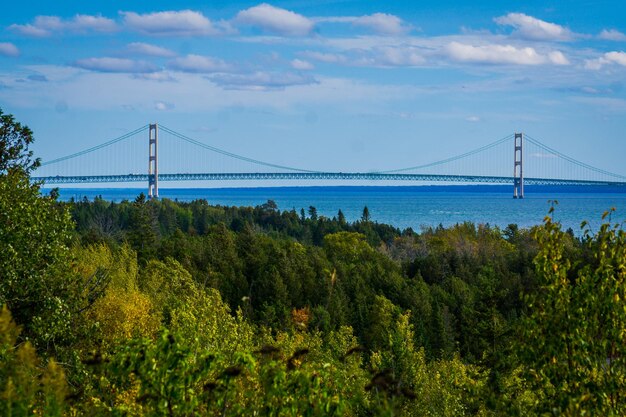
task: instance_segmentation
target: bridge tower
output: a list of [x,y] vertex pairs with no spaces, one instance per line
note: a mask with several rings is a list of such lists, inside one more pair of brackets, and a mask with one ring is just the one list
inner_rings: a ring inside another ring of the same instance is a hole
[[149,198],[158,198],[158,124],[149,124],[149,147],[148,188],[148,194]]
[[514,175],[513,179],[514,183],[514,191],[513,198],[520,198],[520,199],[524,198],[524,188],[523,165],[523,133],[515,133],[514,138]]

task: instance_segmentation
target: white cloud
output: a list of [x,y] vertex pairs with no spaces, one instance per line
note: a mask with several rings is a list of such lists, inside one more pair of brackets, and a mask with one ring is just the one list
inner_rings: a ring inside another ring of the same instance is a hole
[[381,45],[364,48],[355,48],[346,50],[346,54],[328,53],[308,50],[298,53],[302,56],[312,60],[328,63],[347,65],[351,66],[374,67],[412,67],[425,65],[426,61],[423,48],[416,47],[408,45],[396,46]]
[[222,60],[210,57],[190,54],[185,56],[174,59],[167,64],[169,68],[177,71],[195,73],[208,73],[224,71],[231,69],[231,66]]
[[476,116],[467,116],[465,120],[469,122],[471,122],[475,123],[480,121],[481,120],[480,117]]
[[503,36],[488,33],[428,37],[426,36],[408,36],[390,41],[388,37],[378,36],[362,36],[350,38],[327,38],[322,40],[312,39],[307,44],[314,45],[316,41],[320,48],[333,48],[328,52],[311,49],[298,53],[309,60],[348,65],[381,67],[400,66],[449,65],[451,61],[458,63],[532,65],[550,64],[560,66],[570,65],[574,61],[580,61],[578,50],[568,48],[562,52],[544,44],[529,46],[520,41],[511,41],[505,44]]
[[613,52],[608,52],[596,59],[585,60],[585,68],[592,70],[598,70],[605,66],[605,65],[616,64],[623,66],[626,66],[626,52],[618,51],[611,51]]
[[143,33],[151,35],[188,36],[198,36],[217,35],[232,32],[232,28],[225,22],[213,23],[201,13],[190,10],[183,10],[181,11],[168,11],[140,14],[133,12],[119,12],[123,17],[125,26],[133,30]]
[[[379,46],[369,49],[358,49],[350,50],[347,56],[343,55],[336,55],[337,62],[345,65],[367,67],[410,67],[421,66],[425,64],[426,60],[422,55],[420,49],[412,46]],[[333,59],[333,54],[322,54],[319,58],[328,60]],[[314,54],[310,57],[314,58]]]
[[[74,67],[47,65],[34,65],[27,69],[46,76],[51,82],[45,83],[25,83],[15,86],[15,74],[0,71],[0,82],[20,89],[17,95],[15,88],[0,89],[0,101],[16,108],[49,109],[50,104],[62,100],[71,104],[73,109],[109,110],[118,109],[123,105],[129,105],[138,110],[153,111],[155,101],[165,101],[176,104],[176,110],[182,112],[212,111],[234,106],[239,107],[278,109],[300,109],[303,105],[344,106],[370,108],[372,102],[387,103],[410,98],[423,97],[423,89],[410,83],[378,85],[346,78],[318,77],[288,77],[283,73],[274,73],[273,89],[262,82],[272,81],[270,76],[248,76],[248,85],[242,75],[238,80],[215,77],[213,82],[208,82],[205,76],[188,73],[176,73],[177,83],[160,82],[147,83],[123,73],[108,73],[82,70]],[[231,82],[230,86],[226,85],[227,80]],[[279,87],[281,79],[283,87]],[[234,85],[237,80],[239,86]]]
[[33,26],[47,30],[52,31],[62,30],[64,28],[64,24],[62,20],[57,16],[37,16],[35,18]]
[[66,31],[77,32],[87,32],[91,31],[104,33],[109,32],[113,32],[117,30],[117,24],[111,19],[100,16],[84,15],[79,14],[68,20],[64,20],[56,16],[37,16],[32,23],[23,25],[17,24],[10,25],[9,29],[26,36],[39,37],[45,37],[50,36],[54,33]]
[[583,86],[585,87],[581,87],[580,90],[581,91],[585,93],[592,94],[598,94],[602,92],[596,88],[587,86]]
[[272,6],[266,3],[261,4],[239,12],[234,20],[239,24],[254,26],[268,32],[289,36],[303,36],[307,35],[313,30],[314,26],[313,21],[297,13],[284,9]]
[[382,13],[373,13],[375,14],[358,17],[354,19],[353,24],[354,25],[368,28],[380,34],[387,35],[399,35],[407,33],[411,28],[404,23],[402,19],[394,15]]
[[522,13],[510,13],[505,16],[498,17],[493,20],[498,24],[505,26],[511,26],[516,29],[514,34],[526,39],[534,40],[553,41],[565,41],[573,39],[574,35],[569,29],[554,23],[547,22]]
[[381,48],[376,48],[374,58],[371,60],[374,65],[393,66],[416,66],[423,65],[425,61],[424,57],[419,52],[418,48],[408,47],[379,47]]
[[552,51],[546,56],[539,53],[532,47],[517,47],[510,45],[505,45],[491,44],[476,46],[460,43],[455,41],[448,44],[444,49],[448,57],[455,61],[482,64],[502,64],[525,65],[539,65],[549,63],[557,65],[565,65],[569,63],[566,57],[559,51]]
[[50,36],[53,32],[62,29],[62,23],[60,18],[55,16],[37,16],[32,24],[21,25],[17,24],[10,25],[9,29],[24,35],[38,37]]
[[325,16],[323,17],[313,17],[311,20],[316,23],[352,23],[359,17],[353,16]]
[[271,90],[281,90],[287,87],[292,86],[316,84],[317,80],[308,74],[306,75],[294,73],[278,73],[262,72],[261,71],[248,74],[216,74],[206,77],[211,81],[220,86],[227,89],[262,91]]
[[6,43],[2,42],[4,43],[0,43],[0,55],[14,57],[18,56],[20,53],[19,49],[13,44],[11,43]]
[[315,51],[303,51],[301,55],[314,60],[326,63],[343,63],[347,62],[347,58],[344,55],[332,53],[326,53]]
[[[385,67],[415,67],[449,65],[450,61],[460,63],[515,65],[537,65],[548,64],[561,66],[570,65],[570,59],[561,51],[543,46],[539,48],[513,44],[490,43],[482,37],[451,36],[430,38],[420,37],[409,37],[397,45],[391,46],[390,42],[378,42],[385,38],[377,37],[357,38],[354,43],[343,40],[336,42],[329,40],[320,45],[342,50],[342,53],[311,50],[304,51],[297,53],[308,60],[352,66]],[[501,37],[492,36],[493,41],[502,41]]]
[[314,65],[307,61],[298,59],[293,59],[290,64],[292,68],[299,70],[310,70],[314,69]]
[[134,75],[134,78],[146,80],[150,81],[165,82],[173,82],[177,81],[172,75],[164,71],[159,71],[161,72],[143,73]]
[[101,16],[83,15],[76,15],[73,20],[67,23],[66,25],[69,29],[77,31],[89,30],[99,32],[112,32],[117,30],[117,24],[112,20]]
[[605,54],[598,58],[586,60],[585,63],[584,68],[590,70],[599,70],[603,68],[605,66],[610,65],[614,63],[605,56],[608,54]]
[[159,111],[165,111],[174,109],[174,104],[161,101],[156,101],[154,104],[154,108]]
[[19,33],[25,36],[36,37],[46,37],[51,35],[51,31],[36,26],[31,24],[21,25],[14,24],[9,26],[9,29]]
[[145,61],[139,61],[128,59],[105,57],[100,58],[91,58],[79,60],[74,63],[74,66],[80,68],[98,72],[121,73],[146,73],[155,72],[159,69],[154,65]]
[[355,16],[340,16],[320,17],[312,18],[313,21],[321,23],[349,23],[355,26],[367,28],[381,35],[401,35],[405,34],[411,30],[412,26],[407,24],[401,19],[395,15],[383,13],[375,13],[371,15]]
[[176,53],[168,49],[154,45],[145,43],[138,42],[134,42],[127,45],[126,49],[129,53],[141,55],[161,57],[172,57],[176,56]]
[[599,70],[601,69],[603,65],[610,63],[607,61],[602,57],[600,57],[601,58],[587,60],[585,61],[584,68],[590,70]]
[[553,51],[548,54],[548,58],[550,62],[556,65],[569,65],[570,63],[566,56],[561,52],[559,51]]
[[610,61],[618,64],[624,66],[626,66],[626,52],[616,51],[612,51],[614,52],[609,52],[604,55],[606,59]]
[[605,29],[601,31],[601,32],[598,36],[599,40],[600,39],[615,41],[626,41],[626,34],[623,33],[614,29]]

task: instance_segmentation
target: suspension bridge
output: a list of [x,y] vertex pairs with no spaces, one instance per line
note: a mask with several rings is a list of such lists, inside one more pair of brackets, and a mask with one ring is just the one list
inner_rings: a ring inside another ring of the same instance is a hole
[[[116,183],[143,182],[148,183],[148,196],[155,199],[159,194],[159,183],[165,181],[298,180],[396,181],[501,184],[512,184],[514,198],[524,198],[524,185],[571,185],[626,186],[626,177],[585,163],[562,153],[524,133],[515,133],[466,152],[429,163],[388,170],[355,172],[303,169],[260,160],[218,148],[158,124],[149,124],[95,146],[42,162],[32,179],[47,184]],[[158,154],[165,155],[161,161]],[[105,161],[101,165],[94,161]],[[147,166],[147,171],[140,173]]]

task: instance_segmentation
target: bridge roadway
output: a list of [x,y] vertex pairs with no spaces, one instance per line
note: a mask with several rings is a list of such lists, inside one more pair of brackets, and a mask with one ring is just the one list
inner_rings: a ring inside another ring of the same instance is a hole
[[[197,173],[159,174],[158,181],[201,181],[256,180],[335,180],[402,181],[443,182],[476,183],[503,184],[513,184],[513,177],[491,176],[449,175],[426,174],[386,173],[355,173],[333,172],[289,172],[287,173]],[[71,176],[60,176],[32,177],[32,181],[42,181],[47,184],[109,183],[128,182],[148,182],[148,174],[127,174],[125,175]],[[536,178],[524,178],[525,185],[591,185],[614,186],[626,186],[626,182],[585,180]]]

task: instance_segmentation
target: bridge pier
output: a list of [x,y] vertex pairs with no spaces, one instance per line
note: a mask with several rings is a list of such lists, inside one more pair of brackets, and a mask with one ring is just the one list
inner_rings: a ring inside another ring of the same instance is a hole
[[148,184],[148,198],[158,198],[158,128],[158,124],[149,124],[149,151]]
[[521,199],[524,198],[524,188],[523,165],[523,133],[515,133],[514,138],[514,177],[513,175],[514,189],[513,198],[517,199],[517,198]]

